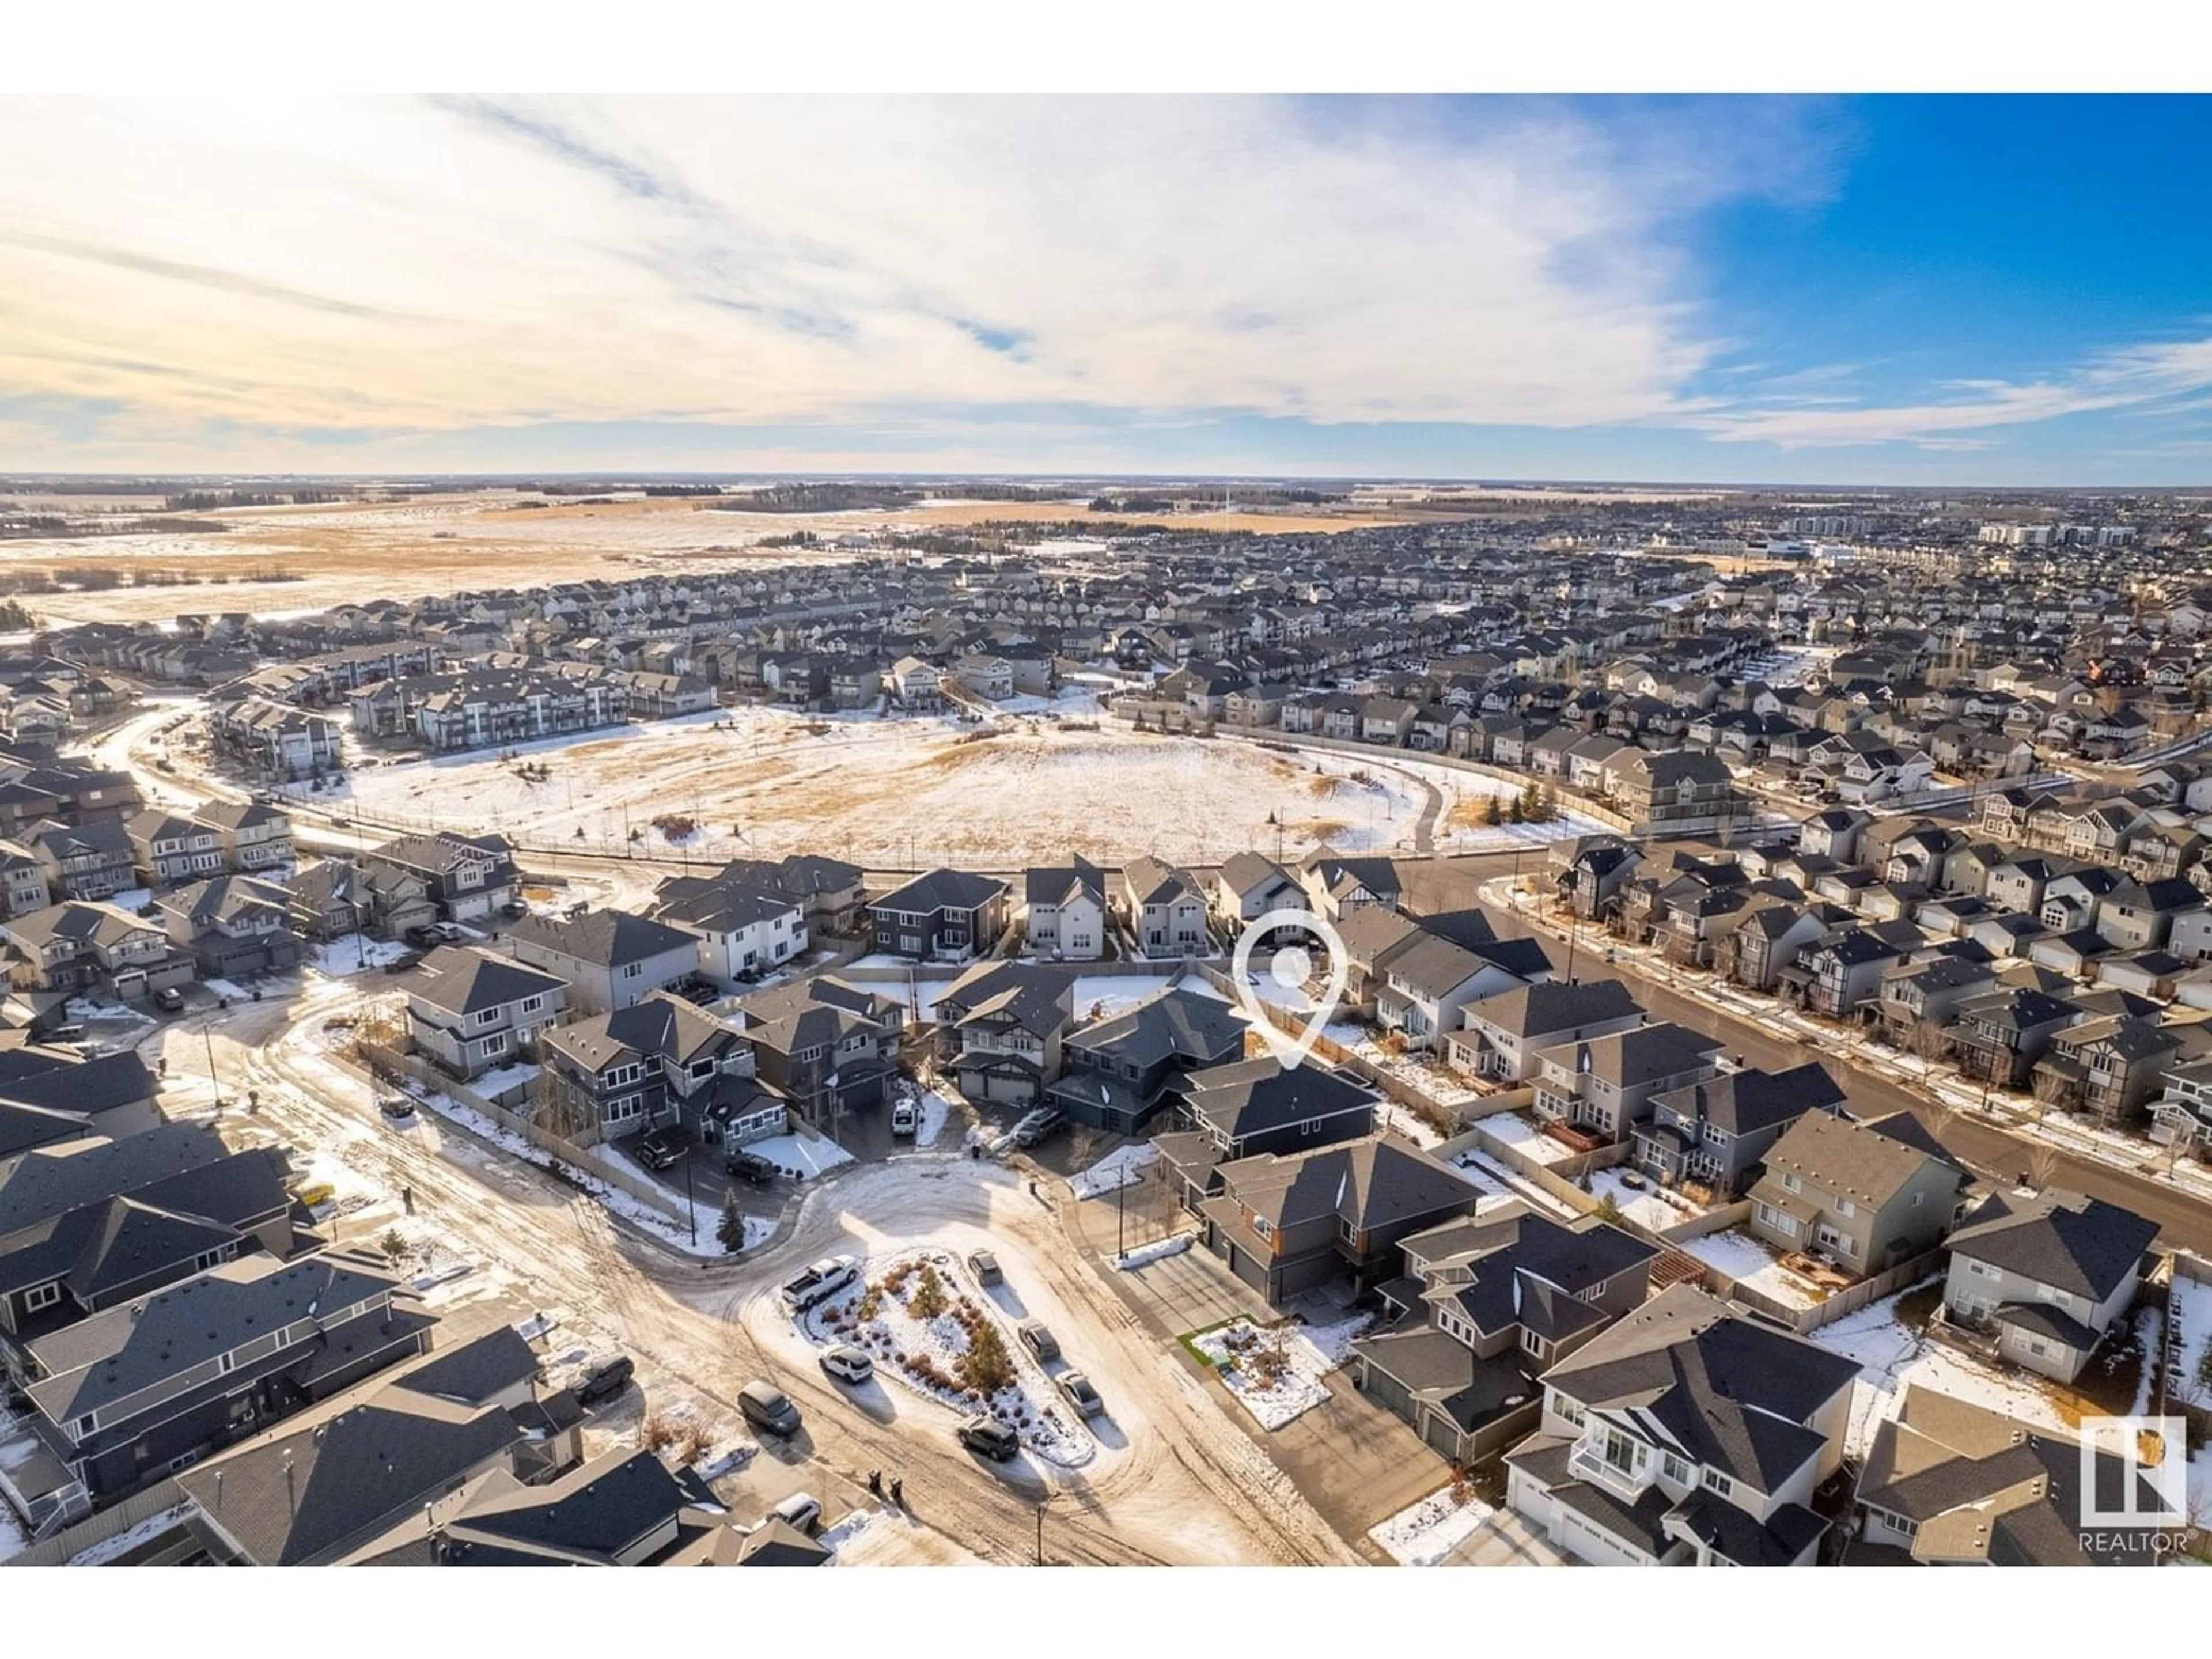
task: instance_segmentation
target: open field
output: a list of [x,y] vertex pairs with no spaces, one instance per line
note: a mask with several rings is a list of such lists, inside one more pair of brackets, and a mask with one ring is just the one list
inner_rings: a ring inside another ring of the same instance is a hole
[[[220,534],[167,533],[0,543],[0,572],[43,573],[68,582],[73,571],[91,566],[178,568],[222,579],[201,584],[37,595],[31,602],[40,615],[59,622],[162,620],[185,611],[288,611],[421,593],[603,578],[635,570],[723,570],[756,562],[832,562],[856,556],[852,550],[759,548],[763,539],[802,530],[832,538],[854,532],[957,527],[991,520],[1106,522],[1079,502],[952,502],[891,510],[793,514],[708,510],[696,500],[653,498],[524,507],[512,491],[430,495],[397,501],[231,509],[197,515],[232,526]],[[1164,525],[1188,530],[1280,533],[1329,532],[1405,521],[1405,516],[1350,507],[1341,514],[1208,513],[1111,515],[1116,522]]]
[[[1286,857],[1325,842],[1346,851],[1407,848],[1428,800],[1426,786],[1404,768],[1355,756],[1284,756],[1246,744],[1067,726],[1050,720],[1022,720],[998,728],[967,727],[956,720],[810,720],[766,709],[738,709],[529,746],[523,759],[550,769],[544,781],[524,778],[515,763],[484,754],[356,769],[348,785],[357,805],[380,818],[490,827],[540,843],[619,846],[634,831],[643,847],[667,857],[672,845],[650,820],[671,813],[694,819],[697,833],[678,847],[708,859],[822,850],[877,868],[948,861],[994,869],[1065,859],[1073,851],[1110,861],[1147,852],[1184,863],[1209,864],[1247,846],[1274,849],[1278,822]],[[1437,771],[1445,788],[1482,782]]]

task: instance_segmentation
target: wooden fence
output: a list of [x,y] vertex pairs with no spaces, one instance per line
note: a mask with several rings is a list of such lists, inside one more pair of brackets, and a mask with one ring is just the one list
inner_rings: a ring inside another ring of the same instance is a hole
[[88,1550],[180,1506],[184,1494],[172,1476],[26,1547],[1,1564],[10,1566],[61,1566]]

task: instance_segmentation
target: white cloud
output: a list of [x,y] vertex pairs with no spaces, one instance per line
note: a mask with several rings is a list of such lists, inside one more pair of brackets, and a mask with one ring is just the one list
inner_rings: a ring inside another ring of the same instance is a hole
[[1705,406],[1680,392],[1715,350],[1689,301],[1693,276],[1670,240],[1683,212],[1736,193],[1802,188],[1774,142],[1703,149],[1657,119],[1624,138],[1553,105],[1516,106],[1455,131],[1425,112],[1260,100],[817,100],[665,99],[508,106],[382,101],[8,102],[0,112],[0,397],[113,404],[118,424],[140,434],[198,422],[352,434],[656,418],[794,428],[899,412],[1079,406],[1130,418],[1219,410],[1328,422],[1421,420],[1565,427],[1694,419]]

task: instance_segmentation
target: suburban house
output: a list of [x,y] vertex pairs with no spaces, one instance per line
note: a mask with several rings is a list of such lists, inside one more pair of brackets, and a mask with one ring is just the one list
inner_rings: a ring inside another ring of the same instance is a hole
[[1393,862],[1385,857],[1349,857],[1324,846],[1308,854],[1298,865],[1299,878],[1308,896],[1308,906],[1328,921],[1336,921],[1351,911],[1367,904],[1398,905],[1402,888]]
[[1243,1054],[1249,1024],[1234,1007],[1215,998],[1176,986],[1117,1013],[1105,1014],[1067,1033],[1062,1042],[1063,1075],[1048,1089],[1049,1100],[1076,1122],[1117,1134],[1139,1135],[1168,1102],[1170,1090],[1184,1088],[1190,1075],[1237,1060]]
[[401,837],[363,855],[363,864],[374,878],[387,871],[419,878],[441,920],[457,922],[474,921],[520,906],[520,878],[508,842],[501,836],[462,836],[447,830]]
[[696,901],[711,911],[712,905],[699,896],[723,885],[742,890],[779,892],[801,907],[809,933],[848,934],[860,919],[864,874],[859,867],[839,860],[812,854],[791,854],[781,860],[733,860],[712,875],[665,877],[657,884],[653,915],[660,915],[667,907],[669,919],[684,920],[678,907]]
[[216,831],[222,847],[222,867],[234,872],[248,873],[289,866],[297,858],[289,817],[275,807],[258,802],[210,801],[194,810],[192,820]]
[[467,1082],[532,1054],[542,1030],[558,1022],[565,1008],[567,981],[480,947],[445,945],[433,951],[404,977],[408,1031],[416,1049],[450,1074]]
[[516,961],[557,977],[568,987],[568,1006],[580,1012],[605,1012],[634,1006],[655,991],[691,979],[700,970],[700,938],[691,932],[635,913],[610,908],[564,919],[526,915],[509,929],[505,942]]
[[896,1065],[907,1011],[901,999],[824,974],[750,994],[730,1006],[741,1032],[754,1046],[757,1079],[813,1125],[829,1123],[843,1111],[881,1105]]
[[2102,1449],[2089,1454],[2093,1486],[2083,1484],[2084,1449],[2076,1439],[2009,1414],[1908,1382],[1897,1415],[1880,1421],[1855,1490],[1861,1541],[1875,1548],[1872,1560],[1886,1565],[1899,1557],[1923,1565],[2157,1565],[2158,1555],[2150,1529],[2115,1528],[2099,1517],[2129,1511],[2155,1512],[2157,1500],[2133,1462]]
[[2002,1192],[1987,1198],[1948,1239],[1952,1258],[1943,1291],[1946,1318],[1972,1329],[1994,1333],[1998,1354],[2026,1369],[2071,1383],[2100,1344],[2133,1305],[2158,1224],[2117,1206],[2065,1189],[2051,1188],[2030,1197]]
[[1705,1080],[1717,1074],[1719,1041],[1664,1021],[1550,1046],[1539,1051],[1534,1109],[1540,1121],[1563,1126],[1595,1145],[1616,1144],[1627,1139],[1634,1126],[1650,1116],[1654,1097]]
[[1626,1031],[1641,1024],[1647,1016],[1620,981],[1606,979],[1581,984],[1553,979],[1506,990],[1462,1006],[1462,1029],[1444,1033],[1444,1058],[1455,1069],[1472,1076],[1509,1082],[1527,1081],[1537,1073],[1539,1051],[1568,1042]]
[[1197,1212],[1212,1187],[1212,1171],[1218,1165],[1267,1153],[1292,1153],[1359,1139],[1372,1133],[1380,1097],[1371,1087],[1349,1074],[1313,1063],[1285,1068],[1272,1054],[1234,1061],[1192,1073],[1184,1084],[1176,1132],[1156,1137],[1165,1171],[1187,1207]]
[[163,1121],[155,1108],[156,1079],[133,1050],[91,1057],[73,1048],[50,1048],[27,1042],[6,1051],[6,1073],[0,1076],[0,1161],[40,1148],[99,1137],[116,1139],[143,1133]]
[[102,822],[72,827],[42,821],[25,831],[26,848],[44,866],[49,888],[58,898],[98,902],[138,885],[136,848],[123,823]]
[[1065,975],[1017,959],[984,963],[967,970],[936,1000],[939,1061],[952,1073],[963,1095],[970,1100],[1027,1105],[1038,1102],[1047,1086],[1061,1075],[1061,1041],[1073,1019],[1073,983]]
[[1811,1507],[1817,1488],[1841,1466],[1858,1364],[1733,1310],[1688,1285],[1677,1285],[1631,1312],[1544,1373],[1540,1427],[1509,1453],[1506,1502],[1577,1560],[1595,1565],[1795,1565],[1813,1563],[1829,1525]]
[[1246,924],[1274,909],[1308,908],[1307,893],[1296,876],[1279,864],[1256,853],[1248,851],[1233,854],[1224,860],[1216,874],[1212,905],[1216,917],[1231,934],[1240,933]]
[[1382,979],[1376,1002],[1376,1023],[1403,1036],[1409,1048],[1428,1050],[1458,1024],[1460,1006],[1551,976],[1552,964],[1541,947],[1531,939],[1465,944],[1418,928],[1415,934],[1379,964]]
[[1651,1120],[1634,1128],[1635,1166],[1664,1186],[1696,1187],[1722,1203],[1735,1200],[1753,1180],[1769,1151],[1798,1118],[1812,1111],[1838,1115],[1846,1101],[1846,1092],[1819,1062],[1808,1062],[1778,1074],[1754,1068],[1725,1073],[1653,1097]]
[[[334,1395],[401,1358],[428,1351],[435,1321],[377,1260],[331,1251],[289,1263],[264,1255],[242,1255],[141,1299],[114,1306],[26,1346],[34,1379],[27,1386],[27,1425],[41,1445],[31,1465],[57,1465],[66,1479],[44,1496],[56,1515],[69,1520],[125,1498],[315,1401]],[[8,1471],[10,1482],[27,1479],[26,1465]]]
[[20,991],[74,992],[100,988],[124,1000],[142,998],[168,987],[192,981],[192,958],[173,951],[162,928],[109,904],[70,901],[0,923],[10,983]]
[[199,881],[162,896],[156,903],[167,938],[180,951],[189,953],[203,977],[234,979],[288,970],[299,962],[298,944],[291,927],[291,894],[276,883],[243,875],[227,874]]
[[[788,1114],[782,1102],[762,1090],[756,1080],[753,1044],[732,1025],[665,991],[628,1006],[548,1029],[540,1039],[544,1068],[532,1091],[538,1120],[576,1139],[615,1139],[664,1123],[679,1122],[693,1139],[731,1146],[784,1132]],[[596,1129],[596,1134],[577,1133],[585,1126]]]
[[1462,1468],[1498,1455],[1534,1427],[1540,1414],[1540,1373],[1645,1300],[1656,1247],[1592,1217],[1564,1224],[1507,1200],[1501,1209],[1443,1224],[1402,1240],[1408,1276],[1376,1287],[1392,1318],[1354,1345],[1353,1376],[1359,1389],[1400,1416],[1438,1454]]
[[1225,1261],[1232,1273],[1273,1303],[1348,1275],[1363,1287],[1403,1276],[1402,1240],[1418,1232],[1474,1212],[1482,1194],[1449,1167],[1413,1145],[1385,1134],[1304,1152],[1262,1154],[1219,1164],[1210,1172],[1210,1194],[1199,1203],[1203,1243]]
[[1104,953],[1109,909],[1105,876],[1102,870],[1079,857],[1071,866],[1030,869],[1025,875],[1026,947],[1031,954],[1072,960],[1097,960]]
[[155,889],[220,873],[225,866],[221,835],[215,827],[197,822],[191,817],[150,809],[129,818],[124,826],[133,849],[134,865],[140,884]]
[[649,914],[653,921],[695,935],[697,971],[725,989],[755,981],[808,950],[811,940],[804,904],[777,884],[726,876],[703,879],[678,878],[661,883]]
[[987,952],[995,945],[1006,927],[1007,886],[995,878],[941,867],[915,878],[865,906],[872,929],[874,951],[918,959],[945,958],[961,961]]
[[1864,1124],[1820,1112],[1802,1115],[1765,1155],[1765,1172],[1748,1192],[1753,1206],[1747,1231],[1784,1252],[1809,1254],[1863,1279],[1933,1251],[1959,1218],[1967,1176],[1928,1139],[1910,1114]]
[[1149,957],[1190,956],[1204,952],[1210,945],[1207,905],[1202,890],[1191,878],[1154,858],[1142,856],[1127,860],[1121,868],[1121,906],[1139,953]]

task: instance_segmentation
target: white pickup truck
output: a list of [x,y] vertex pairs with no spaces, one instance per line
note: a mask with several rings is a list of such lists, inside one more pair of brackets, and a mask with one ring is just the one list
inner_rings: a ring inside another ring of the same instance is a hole
[[781,1288],[781,1300],[788,1311],[798,1313],[816,1306],[854,1282],[858,1277],[858,1262],[850,1255],[838,1255],[820,1259]]

